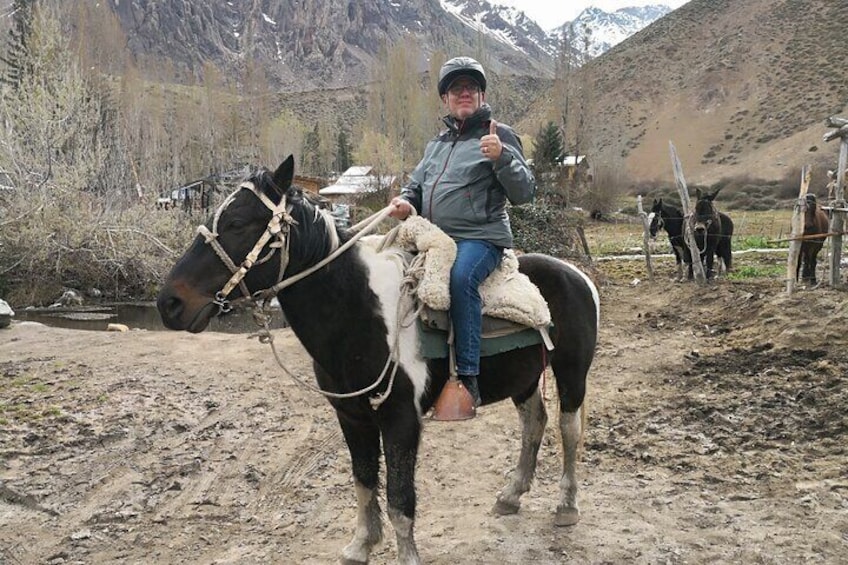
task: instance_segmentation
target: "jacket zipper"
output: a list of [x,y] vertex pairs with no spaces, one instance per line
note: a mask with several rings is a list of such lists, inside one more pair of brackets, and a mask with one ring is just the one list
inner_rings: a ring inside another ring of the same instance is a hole
[[450,150],[445,162],[442,170],[437,177],[431,190],[428,207],[428,220],[433,223],[432,202],[434,193],[439,182],[445,172],[455,146],[458,141],[466,121],[463,121],[459,128],[455,138],[452,142]]

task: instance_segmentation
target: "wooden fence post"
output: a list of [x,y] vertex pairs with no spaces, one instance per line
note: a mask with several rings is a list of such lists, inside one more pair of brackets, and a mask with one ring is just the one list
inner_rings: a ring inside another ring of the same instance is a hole
[[801,179],[801,184],[798,199],[793,209],[793,213],[791,223],[791,239],[788,256],[787,265],[787,293],[792,294],[795,288],[796,276],[798,265],[799,255],[802,242],[801,238],[804,232],[804,224],[807,207],[806,195],[808,191],[811,177],[811,169],[809,165],[805,165],[802,170]]
[[670,140],[669,144],[676,183],[680,197],[684,215],[683,224],[683,229],[684,241],[690,250],[691,264],[695,281],[699,284],[706,284],[707,280],[705,274],[703,265],[700,259],[700,252],[694,237],[692,226],[690,222],[691,214],[691,208],[688,191],[683,172],[674,144]]
[[642,203],[642,195],[637,195],[637,208],[639,217],[642,219],[643,227],[643,249],[645,254],[646,264],[649,280],[653,280],[653,275],[652,260],[649,241],[650,239],[650,228],[652,217],[645,213]]
[[845,179],[846,168],[848,168],[848,119],[833,117],[826,119],[826,126],[839,128],[823,136],[826,142],[837,138],[841,140],[837,172],[834,200],[831,204],[833,209],[830,227],[831,237],[830,276],[830,287],[837,288],[841,286],[840,267],[842,252],[842,233],[844,229],[844,218],[846,203],[844,199]]

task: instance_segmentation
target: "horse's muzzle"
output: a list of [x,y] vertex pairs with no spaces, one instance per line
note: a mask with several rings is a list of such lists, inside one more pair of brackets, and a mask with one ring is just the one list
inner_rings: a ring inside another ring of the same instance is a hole
[[181,296],[174,285],[168,284],[161,290],[157,299],[157,308],[163,323],[168,329],[199,333],[206,329],[211,319],[219,313],[219,307],[210,298],[197,295]]

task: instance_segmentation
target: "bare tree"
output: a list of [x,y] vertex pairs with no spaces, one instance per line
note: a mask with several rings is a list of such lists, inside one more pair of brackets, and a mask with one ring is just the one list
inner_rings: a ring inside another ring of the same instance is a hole
[[[359,159],[364,159],[370,151],[373,159],[378,159],[382,166],[391,167],[380,170],[380,174],[392,174],[400,176],[407,170],[411,170],[421,157],[427,141],[432,137],[434,117],[433,91],[426,89],[417,68],[419,63],[416,47],[410,40],[391,45],[385,45],[381,51],[380,60],[375,67],[375,74],[369,99],[366,121],[363,127],[362,143],[360,149],[355,153]],[[382,152],[387,146],[396,154],[388,159]]]

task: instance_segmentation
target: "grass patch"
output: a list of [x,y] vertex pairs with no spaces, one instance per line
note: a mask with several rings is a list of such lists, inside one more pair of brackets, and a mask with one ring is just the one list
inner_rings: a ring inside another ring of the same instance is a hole
[[789,242],[775,240],[770,237],[763,235],[751,235],[738,238],[734,242],[734,249],[737,250],[760,249],[772,249],[789,248]]
[[779,277],[785,274],[787,268],[776,265],[743,265],[734,268],[734,270],[726,275],[729,280],[742,280],[758,278],[770,278]]

